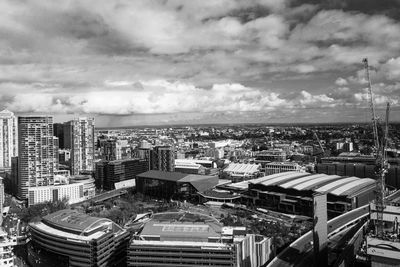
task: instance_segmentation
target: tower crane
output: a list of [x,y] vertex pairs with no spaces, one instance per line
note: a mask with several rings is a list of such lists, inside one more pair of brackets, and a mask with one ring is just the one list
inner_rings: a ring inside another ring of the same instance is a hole
[[317,134],[316,131],[313,130],[313,133],[317,141],[322,152],[323,153],[325,153],[325,151]]
[[371,82],[369,72],[369,67],[367,58],[364,58],[363,61],[367,80],[368,84],[368,91],[372,116],[373,129],[374,139],[374,143],[376,150],[375,168],[376,184],[376,197],[375,206],[376,204],[377,217],[376,232],[378,236],[383,236],[383,212],[385,208],[385,176],[388,170],[387,154],[386,153],[388,133],[389,114],[390,110],[390,105],[391,104],[387,103],[386,111],[385,126],[383,135],[380,140],[378,133],[378,119],[376,116],[374,103],[373,98]]

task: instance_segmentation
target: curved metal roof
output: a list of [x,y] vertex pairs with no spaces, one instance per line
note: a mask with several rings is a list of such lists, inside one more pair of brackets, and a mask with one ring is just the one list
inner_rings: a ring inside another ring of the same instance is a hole
[[58,229],[62,229],[67,232],[73,233],[79,235],[84,235],[89,232],[97,226],[102,223],[111,223],[116,225],[112,220],[104,218],[92,217],[86,214],[80,213],[74,210],[65,209],[50,214],[43,217],[43,221],[45,224]]
[[349,195],[353,194],[357,191],[364,187],[372,184],[375,183],[375,180],[368,178],[361,178],[359,179],[354,181],[337,188],[329,193],[336,195]]
[[248,181],[249,183],[267,186],[278,186],[285,189],[295,189],[300,191],[305,190],[310,190],[322,193],[328,193],[339,196],[350,196],[363,191],[375,182],[373,179],[367,178],[345,177],[337,175],[315,174],[296,172],[284,172],[271,175]]
[[282,172],[284,173],[279,173],[280,175],[272,179],[265,181],[261,182],[261,184],[265,186],[269,186],[278,185],[291,180],[309,175],[309,173],[293,172]]
[[324,177],[327,175],[323,174],[319,174],[321,175],[308,175],[308,176],[293,180],[286,183],[280,185],[280,187],[285,188],[292,188],[292,187],[302,183],[306,182],[310,180],[312,180],[318,177]]
[[329,183],[318,188],[314,191],[321,193],[328,193],[339,187],[343,185],[359,179],[360,178],[354,177],[346,177],[348,178],[343,178],[335,181],[331,183]]
[[299,190],[309,190],[319,185],[324,184],[325,184],[330,181],[339,179],[341,177],[337,175],[327,175],[324,177],[317,177],[314,179],[298,185],[294,187],[294,189]]

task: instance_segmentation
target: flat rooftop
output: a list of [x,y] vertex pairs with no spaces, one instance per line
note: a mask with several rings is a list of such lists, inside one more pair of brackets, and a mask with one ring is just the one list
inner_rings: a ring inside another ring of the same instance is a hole
[[162,213],[154,214],[152,219],[146,223],[140,235],[140,236],[146,240],[171,241],[207,242],[210,237],[216,238],[221,236],[222,230],[222,226],[219,221],[212,217],[198,213],[180,212],[168,212]]

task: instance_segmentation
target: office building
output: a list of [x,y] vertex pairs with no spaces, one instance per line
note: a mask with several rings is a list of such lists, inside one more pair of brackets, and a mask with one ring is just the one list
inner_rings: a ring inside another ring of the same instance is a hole
[[286,156],[287,156],[286,152],[280,149],[273,149],[269,150],[264,150],[256,153],[256,160],[263,161],[276,161],[281,162],[286,160]]
[[54,123],[53,126],[53,135],[59,139],[59,149],[65,149],[64,134],[64,129],[65,125],[62,123]]
[[209,174],[211,173],[211,169],[215,169],[217,166],[216,167],[216,162],[212,160],[192,159],[175,159],[174,163],[176,172],[180,172],[194,174]]
[[346,152],[350,152],[354,150],[354,147],[352,142],[337,142],[336,145],[336,150],[341,150]]
[[195,162],[184,161],[180,161],[181,159],[177,160],[175,160],[175,171],[178,172],[192,174],[206,174],[206,168],[199,164],[193,163]]
[[43,217],[41,221],[36,223],[30,223],[29,227],[31,235],[32,245],[38,250],[46,252],[46,257],[57,259],[59,266],[86,267],[97,266],[101,267],[116,266],[122,266],[126,264],[126,253],[129,240],[129,233],[110,220],[105,218],[97,218],[68,209],[55,212]]
[[134,157],[145,160],[148,162],[148,168],[150,171],[151,167],[151,152],[152,152],[151,148],[136,148],[134,151]]
[[33,187],[53,185],[54,171],[54,150],[53,127],[53,118],[48,116],[28,116],[26,117],[18,117],[18,166],[17,185],[18,189],[17,196],[21,199],[28,199],[28,189]]
[[95,196],[95,179],[91,177],[93,176],[87,175],[74,175],[76,176],[71,176],[69,179],[69,183],[72,184],[83,184],[83,198],[88,199],[89,199]]
[[128,250],[127,263],[128,266],[216,266],[258,267],[265,265],[272,255],[271,250],[271,239],[260,235],[246,234],[246,227],[225,227],[213,217],[196,213],[173,212],[155,214],[144,226],[140,234],[135,235],[131,242]]
[[11,158],[17,156],[18,154],[17,130],[17,119],[12,112],[6,110],[0,111],[0,168],[11,168]]
[[304,170],[298,163],[294,162],[273,162],[265,164],[265,175],[269,175],[277,173],[285,172],[290,171],[295,171],[297,172],[304,171]]
[[58,153],[59,163],[59,164],[69,166],[70,164],[71,153],[70,149],[59,149]]
[[108,139],[106,140],[100,140],[99,144],[100,154],[100,158],[104,160],[111,161],[124,159],[129,158],[131,158],[131,153],[129,149],[127,141],[125,140]]
[[108,161],[104,160],[100,160],[95,162],[95,184],[96,188],[102,190],[103,188],[104,183],[106,174],[106,167],[108,163]]
[[66,123],[66,127],[65,131],[64,140],[66,148],[71,148],[71,175],[77,175],[84,171],[89,171],[89,172],[94,170],[94,118],[79,118],[73,120]]
[[150,157],[151,165],[151,170],[155,170],[171,172],[174,171],[174,160],[175,158],[173,148],[169,146],[155,146],[151,152],[151,159]]
[[138,159],[127,159],[125,160],[118,160],[107,162],[108,161],[103,161],[96,163],[96,179],[98,183],[102,182],[102,188],[105,190],[111,190],[115,189],[115,183],[127,180],[135,179],[138,174],[148,171],[148,163],[146,160]]
[[117,147],[117,140],[113,139],[109,139],[105,140],[100,140],[99,142],[100,154],[100,158],[107,161],[113,161],[119,159],[121,159],[121,155],[118,156]]

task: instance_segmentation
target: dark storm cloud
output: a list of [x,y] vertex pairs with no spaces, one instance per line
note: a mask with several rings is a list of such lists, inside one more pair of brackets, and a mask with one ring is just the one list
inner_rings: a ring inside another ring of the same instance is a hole
[[306,3],[318,6],[320,10],[339,9],[345,11],[355,12],[359,12],[364,13],[370,15],[378,15],[376,14],[384,15],[393,19],[400,20],[400,0],[327,0],[323,1],[315,0],[295,0],[290,3],[294,7],[302,5]]

